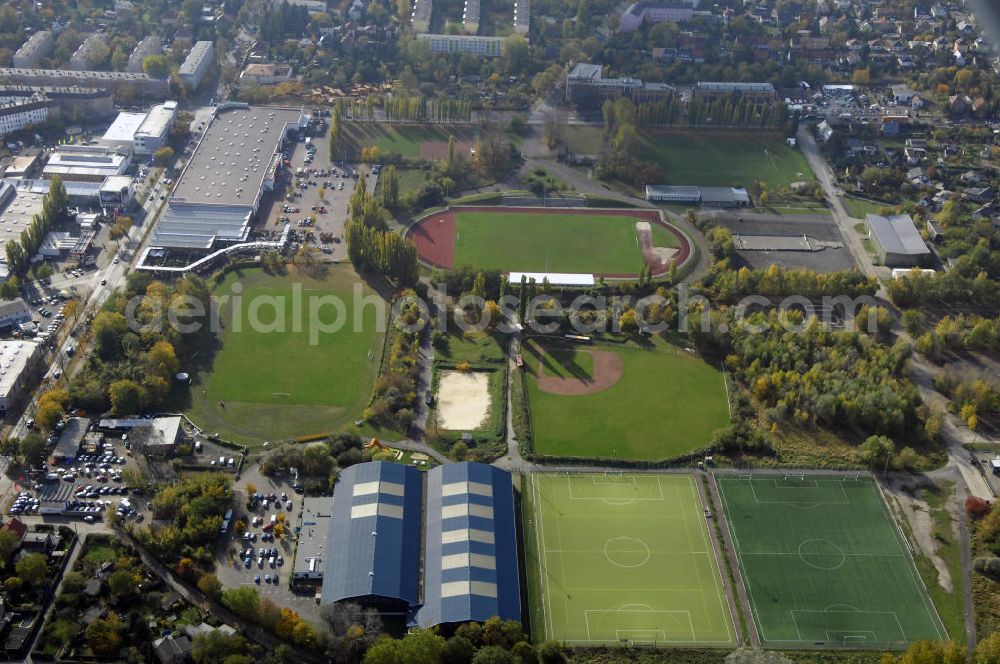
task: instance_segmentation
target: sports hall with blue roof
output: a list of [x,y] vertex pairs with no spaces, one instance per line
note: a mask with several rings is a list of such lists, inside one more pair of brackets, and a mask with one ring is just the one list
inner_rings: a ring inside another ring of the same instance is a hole
[[504,619],[521,620],[521,594],[513,485],[510,474],[493,466],[469,462],[440,465],[424,473],[413,467],[383,461],[353,465],[342,472],[334,491],[326,569],[322,590],[322,603],[353,600],[392,612],[407,612],[411,623],[426,627],[444,623],[481,622],[495,615]]

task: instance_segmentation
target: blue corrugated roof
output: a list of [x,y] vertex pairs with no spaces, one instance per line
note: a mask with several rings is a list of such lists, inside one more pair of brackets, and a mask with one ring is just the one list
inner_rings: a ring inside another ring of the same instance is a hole
[[334,491],[327,562],[322,589],[322,599],[324,603],[369,596],[402,600],[413,606],[419,602],[419,566],[422,483],[421,473],[413,467],[385,462],[373,462],[351,466],[342,472]]
[[[427,472],[424,578],[424,603],[417,616],[418,625],[427,627],[442,623],[484,621],[495,615],[505,619],[521,620],[520,591],[513,488],[510,473],[491,466],[475,463],[455,463],[437,467]],[[475,530],[471,536],[462,533]]]

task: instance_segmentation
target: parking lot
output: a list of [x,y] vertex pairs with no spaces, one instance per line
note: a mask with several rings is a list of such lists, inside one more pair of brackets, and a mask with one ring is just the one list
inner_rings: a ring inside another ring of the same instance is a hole
[[290,223],[294,233],[293,238],[308,239],[323,252],[330,261],[346,261],[346,247],[343,241],[343,231],[347,216],[349,199],[356,183],[355,174],[366,173],[368,191],[374,191],[378,177],[370,173],[369,169],[352,164],[331,164],[328,151],[328,136],[325,132],[322,136],[310,136],[310,143],[300,142],[293,144],[287,152],[289,164],[288,174],[282,176],[276,188],[276,195],[270,198],[270,205],[265,207],[261,225],[257,228],[258,232],[268,231],[279,234],[285,223]]
[[[228,536],[220,538],[216,553],[216,575],[227,588],[251,584],[264,596],[281,605],[292,607],[307,619],[318,619],[318,608],[311,593],[295,593],[290,588],[296,531],[301,526],[302,496],[292,488],[295,479],[289,477],[274,479],[259,474],[259,466],[254,464],[245,468],[242,476],[236,487],[238,509],[234,509],[233,521],[242,520],[247,524],[243,531],[231,530]],[[245,510],[248,485],[256,493],[268,497],[266,510],[263,500],[255,501],[255,509]],[[279,523],[278,514],[283,515],[283,534],[272,539],[270,535],[274,529],[270,524],[273,515],[275,523]],[[245,552],[249,552],[250,566],[246,566]],[[278,498],[278,506],[269,498],[272,494]],[[274,567],[271,567],[271,549],[274,553]],[[252,539],[243,538],[248,531]],[[261,550],[266,552],[262,559]],[[271,583],[266,580],[270,575]]]

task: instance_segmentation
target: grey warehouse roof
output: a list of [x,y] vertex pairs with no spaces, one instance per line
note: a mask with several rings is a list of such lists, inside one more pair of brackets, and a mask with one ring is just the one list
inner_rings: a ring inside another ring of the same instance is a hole
[[413,607],[419,602],[419,566],[422,481],[421,472],[413,467],[386,462],[372,462],[351,466],[342,472],[334,492],[327,564],[322,589],[322,602],[329,603],[347,599],[371,597],[399,600]]
[[427,472],[426,527],[425,535],[424,598],[417,620],[421,628],[443,623],[485,621],[493,616],[513,620],[521,620],[520,593],[513,487],[510,474],[503,470],[480,463],[455,463],[436,467]]
[[930,252],[917,230],[910,215],[899,215],[887,216],[868,214],[866,218],[870,230],[886,253],[910,255],[920,255],[929,254]]

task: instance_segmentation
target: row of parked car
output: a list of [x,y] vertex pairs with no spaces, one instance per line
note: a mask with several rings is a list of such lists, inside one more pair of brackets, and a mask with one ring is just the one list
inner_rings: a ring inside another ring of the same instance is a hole
[[10,514],[33,513],[38,512],[40,504],[39,499],[32,497],[28,492],[20,492],[15,499],[9,510]]
[[257,562],[257,566],[262,569],[266,563],[272,569],[283,566],[284,562],[283,558],[276,547],[262,547],[256,550],[254,546],[249,545],[243,548],[242,555],[245,568],[249,569],[252,567],[254,555],[256,552]]

